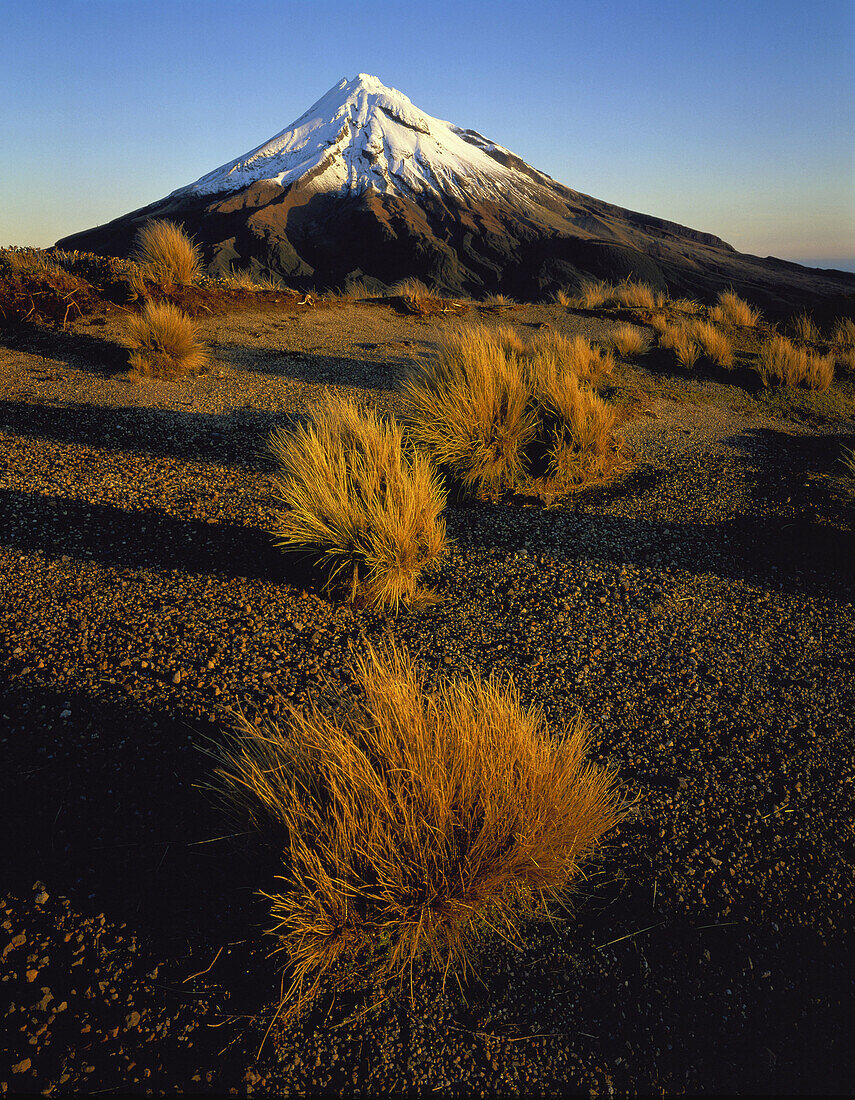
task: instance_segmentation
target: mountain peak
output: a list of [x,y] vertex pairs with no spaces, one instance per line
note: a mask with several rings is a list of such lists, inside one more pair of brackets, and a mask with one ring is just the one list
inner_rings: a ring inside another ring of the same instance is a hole
[[352,79],[343,78],[289,126],[263,144],[179,190],[172,195],[210,195],[236,191],[263,180],[287,187],[300,181],[313,192],[360,194],[368,189],[411,197],[426,194],[442,197],[507,200],[517,198],[531,199],[532,185],[538,174],[504,150],[470,130],[463,130],[418,109],[405,94],[387,86],[372,74],[360,73]]

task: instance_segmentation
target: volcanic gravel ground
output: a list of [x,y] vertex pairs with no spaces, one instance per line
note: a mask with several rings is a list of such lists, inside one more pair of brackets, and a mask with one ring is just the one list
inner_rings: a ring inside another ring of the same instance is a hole
[[[853,656],[852,515],[815,490],[834,470],[838,439],[715,409],[660,402],[625,428],[639,465],[621,485],[581,495],[559,510],[452,502],[447,517],[453,548],[433,583],[443,602],[428,612],[388,616],[343,605],[327,595],[311,565],[274,552],[264,531],[272,503],[272,475],[259,452],[271,424],[304,403],[311,380],[280,378],[279,405],[269,407],[231,366],[220,383],[155,384],[139,400],[125,382],[97,376],[81,385],[75,365],[52,359],[52,406],[37,387],[22,395],[22,378],[37,370],[34,351],[6,353],[7,399],[0,404],[0,742],[6,866],[0,887],[2,1008],[8,1054],[0,1067],[3,1091],[269,1091],[297,1094],[659,1092],[849,1092],[853,1079]],[[307,1019],[285,1026],[274,1018],[281,978],[258,889],[274,890],[276,868],[212,799],[205,738],[217,738],[229,706],[276,715],[287,700],[352,688],[349,656],[388,638],[411,648],[435,678],[472,669],[513,673],[526,702],[541,705],[556,733],[582,709],[595,727],[593,756],[616,764],[638,807],[591,868],[568,915],[528,931],[522,953],[500,943],[484,949],[480,984],[442,990],[435,975],[417,976],[410,1002],[356,974],[349,992],[324,994]]]

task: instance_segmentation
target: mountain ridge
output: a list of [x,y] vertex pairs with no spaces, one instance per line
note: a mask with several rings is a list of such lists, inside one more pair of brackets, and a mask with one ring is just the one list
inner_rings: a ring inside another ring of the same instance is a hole
[[546,296],[560,286],[576,287],[584,278],[639,278],[673,294],[711,298],[726,284],[767,307],[783,309],[831,299],[855,303],[855,277],[803,268],[790,262],[741,254],[715,235],[590,197],[552,179],[482,133],[437,119],[413,105],[405,95],[365,73],[338,82],[294,122],[267,141],[149,205],[102,226],[63,238],[57,246],[127,256],[138,228],[152,217],[171,217],[199,240],[208,272],[223,275],[233,266],[278,277],[302,289],[337,287],[360,280],[379,289],[408,276],[418,276],[447,292],[478,296],[498,292],[529,298]]

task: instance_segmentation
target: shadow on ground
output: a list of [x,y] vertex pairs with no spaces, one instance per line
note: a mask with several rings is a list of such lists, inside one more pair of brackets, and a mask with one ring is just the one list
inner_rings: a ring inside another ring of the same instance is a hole
[[21,322],[7,328],[2,335],[2,345],[8,348],[56,360],[73,369],[100,375],[112,375],[128,369],[128,349],[112,341],[58,328],[51,328],[26,322]]
[[275,547],[268,532],[256,528],[177,519],[153,508],[130,513],[118,507],[0,489],[0,543],[28,552],[37,551],[54,560],[66,556],[120,569],[178,570],[189,573],[247,577],[314,590],[320,581],[308,558],[297,554],[286,554]]
[[0,429],[24,437],[38,438],[64,443],[77,443],[95,448],[224,464],[257,470],[269,470],[271,463],[266,454],[267,440],[271,431],[288,419],[287,414],[255,409],[236,409],[227,414],[197,413],[149,408],[114,408],[75,403],[60,407],[39,405],[20,401],[0,401]]

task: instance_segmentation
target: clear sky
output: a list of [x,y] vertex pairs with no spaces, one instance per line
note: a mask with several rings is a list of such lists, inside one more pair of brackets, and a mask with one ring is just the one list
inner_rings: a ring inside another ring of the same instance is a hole
[[257,145],[288,125],[341,78],[368,71],[430,114],[479,131],[575,190],[719,235],[741,251],[807,261],[855,261],[855,0],[717,0],[453,0],[0,0],[0,244],[44,245],[152,202]]

